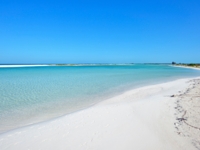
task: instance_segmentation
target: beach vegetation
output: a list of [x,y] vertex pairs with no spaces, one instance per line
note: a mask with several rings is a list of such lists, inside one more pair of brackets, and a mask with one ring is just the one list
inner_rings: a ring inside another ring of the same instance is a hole
[[180,66],[191,67],[200,68],[200,63],[176,63],[178,64],[174,64],[172,65]]
[[172,62],[172,65],[175,65],[176,63],[177,62]]

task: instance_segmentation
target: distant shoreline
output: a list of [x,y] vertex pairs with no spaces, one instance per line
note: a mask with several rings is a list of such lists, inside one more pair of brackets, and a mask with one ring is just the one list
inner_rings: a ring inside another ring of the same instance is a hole
[[0,68],[8,68],[23,67],[36,67],[51,66],[125,66],[130,65],[130,66],[135,64],[45,64],[43,65],[0,65]]
[[87,63],[83,64],[85,63],[82,63],[78,64],[0,64],[0,68],[9,68],[13,67],[11,68],[16,67],[32,67],[47,66],[123,66],[130,65],[130,66],[138,64],[154,65],[171,65],[168,63],[117,63],[119,64],[115,63]]
[[176,67],[187,68],[191,69],[200,70],[200,65],[198,66],[199,65],[195,66],[183,65],[172,65],[170,66]]
[[48,65],[0,65],[0,68],[9,68],[22,67],[31,67],[44,66],[50,66]]

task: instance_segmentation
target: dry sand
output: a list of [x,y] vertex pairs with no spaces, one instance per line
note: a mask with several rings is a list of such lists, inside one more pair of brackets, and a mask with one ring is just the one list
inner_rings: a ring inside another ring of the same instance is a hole
[[151,150],[191,150],[200,149],[200,119],[199,115],[200,101],[200,79],[182,79],[175,81],[156,85],[148,86],[132,90],[118,96],[102,102],[92,107],[65,116],[41,123],[17,129],[0,135],[0,149],[3,150],[81,150]]
[[183,92],[185,93],[181,93],[175,96],[179,97],[178,98],[176,102],[176,108],[175,106],[176,111],[175,115],[176,117],[175,128],[177,129],[177,133],[181,136],[183,137],[187,137],[191,142],[193,146],[200,150],[200,80],[196,79],[189,81],[190,86]]

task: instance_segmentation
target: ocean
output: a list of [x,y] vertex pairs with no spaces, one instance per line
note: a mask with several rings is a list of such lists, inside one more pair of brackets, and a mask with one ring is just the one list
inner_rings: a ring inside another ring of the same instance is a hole
[[186,68],[174,67],[166,65],[133,64],[135,65],[114,65],[64,66],[43,66],[0,68],[0,133],[6,132],[17,128],[44,121],[71,113],[91,106],[99,102],[120,94],[128,90],[148,85],[156,84],[183,78],[200,76],[200,71]]

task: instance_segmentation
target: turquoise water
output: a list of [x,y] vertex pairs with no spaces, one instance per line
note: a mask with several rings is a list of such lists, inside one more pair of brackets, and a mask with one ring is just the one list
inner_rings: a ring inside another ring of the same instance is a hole
[[67,114],[90,106],[101,101],[130,89],[147,85],[170,81],[182,78],[200,76],[200,71],[197,70],[173,67],[166,65],[148,65],[136,64],[138,65],[116,66],[58,66],[36,67],[6,68],[0,68],[0,133],[13,129],[27,125],[39,122]]

